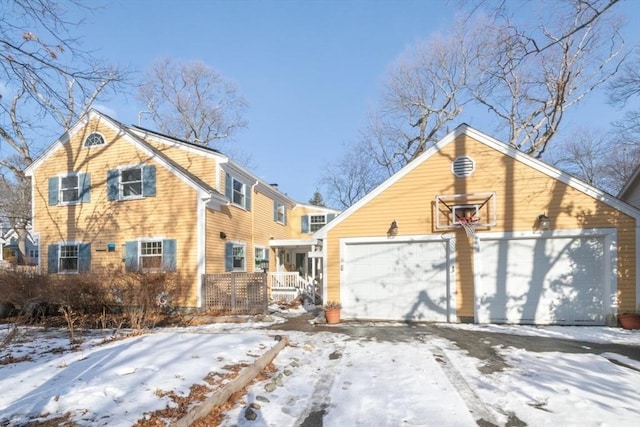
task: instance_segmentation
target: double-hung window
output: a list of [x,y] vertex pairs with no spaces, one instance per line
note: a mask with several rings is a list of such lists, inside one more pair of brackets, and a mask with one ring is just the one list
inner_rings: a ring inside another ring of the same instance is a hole
[[317,231],[321,228],[327,223],[326,219],[326,215],[310,215],[310,231],[313,232]]
[[121,171],[120,182],[120,190],[121,198],[124,199],[141,197],[142,195],[143,182],[142,177],[142,167],[136,167],[138,168],[126,169]]
[[251,210],[251,186],[233,176],[226,172],[225,181],[225,195],[231,203],[247,210]]
[[274,221],[281,224],[286,225],[287,221],[286,208],[286,206],[280,202],[274,200],[273,213],[273,217]]
[[78,245],[61,245],[59,249],[59,272],[78,272]]
[[140,166],[125,167],[107,171],[107,200],[124,200],[141,198],[146,197],[152,197],[156,195],[156,169],[154,165],[138,165]]
[[125,242],[125,267],[126,271],[161,272],[169,272],[177,270],[177,262],[176,239],[167,239],[155,238],[153,239],[142,239]]
[[90,201],[90,174],[86,173],[71,173],[66,175],[49,178],[48,183],[48,201],[49,205],[56,205],[75,204]]
[[233,179],[233,184],[232,202],[237,205],[244,207],[245,203],[246,185],[241,182],[237,180]]
[[230,242],[225,244],[225,271],[246,271],[246,252],[244,243]]
[[301,233],[313,233],[319,230],[328,223],[335,218],[335,214],[330,213],[328,214],[319,214],[303,215],[301,218]]
[[77,175],[71,175],[71,176],[60,177],[60,197],[62,203],[73,203],[78,202],[79,192],[79,181]]
[[262,247],[255,247],[254,252],[255,256],[254,265],[254,272],[260,272],[266,268],[268,268],[269,258],[269,253],[268,248]]
[[162,249],[162,241],[142,241],[140,244],[140,263],[142,271],[149,272],[162,270],[162,258],[163,253]]
[[87,272],[90,268],[90,244],[76,243],[61,243],[48,246],[48,273],[70,273]]

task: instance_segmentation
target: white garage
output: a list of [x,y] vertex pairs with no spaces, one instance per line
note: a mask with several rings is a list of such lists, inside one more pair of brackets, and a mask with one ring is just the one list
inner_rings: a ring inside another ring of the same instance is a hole
[[479,233],[475,262],[475,288],[476,322],[481,323],[603,325],[615,306],[616,276],[612,266],[617,265],[615,247],[616,229],[598,229],[536,234],[531,233],[513,234]]
[[341,282],[340,291],[342,306],[342,317],[349,319],[370,319],[432,321],[447,321],[455,318],[455,289],[451,273],[453,262],[449,239],[444,239],[439,236],[408,236],[401,239],[375,238],[353,238],[341,240]]

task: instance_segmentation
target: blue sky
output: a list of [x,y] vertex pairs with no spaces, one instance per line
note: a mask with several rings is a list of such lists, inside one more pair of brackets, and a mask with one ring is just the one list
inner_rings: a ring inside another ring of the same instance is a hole
[[[157,58],[168,57],[185,62],[199,60],[216,69],[237,84],[250,105],[247,116],[250,128],[239,131],[234,143],[252,156],[252,171],[269,183],[279,183],[279,189],[298,201],[307,202],[316,189],[322,190],[319,184],[323,167],[340,156],[343,144],[355,141],[366,121],[367,112],[374,108],[384,75],[391,63],[410,45],[452,25],[457,1],[420,0],[358,0],[294,1],[116,0],[102,2],[102,7],[79,28],[84,47],[109,60],[143,73]],[[603,102],[603,93],[596,93],[588,104],[580,107],[567,119],[566,127],[593,123],[595,116],[605,127],[608,120],[615,118],[616,112]],[[99,108],[127,124],[136,124],[144,105],[137,104],[133,87],[129,96],[121,96],[100,104]],[[640,2],[631,0],[620,6],[632,23],[640,21]],[[491,133],[488,125],[468,114],[452,127],[463,121],[480,130]],[[639,43],[640,32],[637,28],[629,32],[630,42]],[[152,122],[143,119],[142,126],[152,127]]]

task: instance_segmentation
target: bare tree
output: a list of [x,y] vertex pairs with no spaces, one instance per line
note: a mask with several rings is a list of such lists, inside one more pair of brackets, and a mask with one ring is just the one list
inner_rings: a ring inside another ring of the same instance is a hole
[[[617,0],[558,0],[539,2],[519,2],[516,15],[511,2],[492,2],[481,0],[471,3],[476,6],[464,21],[452,26],[455,30],[448,36],[435,37],[404,56],[392,69],[385,87],[383,102],[366,131],[367,148],[357,151],[348,151],[339,165],[353,159],[353,168],[329,169],[325,171],[324,185],[343,185],[340,190],[328,188],[328,195],[345,195],[355,188],[371,188],[379,182],[350,183],[349,179],[362,179],[353,173],[361,168],[355,156],[372,156],[381,170],[372,176],[377,178],[389,176],[415,158],[443,135],[463,110],[475,107],[475,112],[485,111],[501,138],[514,148],[539,158],[560,127],[566,110],[580,101],[615,74],[626,55],[619,32],[622,22],[613,13]],[[343,173],[340,177],[327,177],[326,173]]]
[[346,151],[342,157],[338,162],[328,164],[325,168],[321,182],[327,188],[328,194],[328,200],[339,209],[347,208],[360,199],[386,178],[383,171],[371,156],[367,156],[368,146],[366,142],[362,142],[359,144],[345,147]]
[[247,126],[243,116],[248,106],[235,84],[225,78],[216,70],[200,62],[181,64],[167,58],[158,61],[150,68],[139,90],[138,98],[148,107],[154,122],[160,131],[170,136],[219,149],[222,143],[229,140],[237,130]]
[[478,40],[483,48],[481,54],[477,56],[477,67],[481,78],[471,86],[477,101],[497,117],[498,128],[508,127],[507,142],[518,150],[537,157],[542,156],[550,140],[558,131],[566,110],[580,101],[592,91],[615,74],[620,64],[624,60],[623,41],[618,31],[622,21],[610,12],[617,0],[567,0],[548,2],[541,8],[539,2],[531,3],[540,14],[536,16],[531,10],[530,20],[534,25],[519,25],[505,12],[506,2],[483,32],[484,37]]
[[615,134],[603,130],[582,127],[577,129],[567,137],[555,144],[549,152],[550,159],[553,164],[564,171],[596,187],[613,194],[617,194],[631,175],[639,161],[640,149],[633,150],[630,146],[618,144],[615,139]]
[[24,172],[42,147],[39,143],[47,133],[46,125],[61,126],[65,132],[75,122],[108,87],[115,90],[126,78],[126,73],[115,67],[104,64],[79,47],[77,39],[72,36],[71,31],[79,23],[67,20],[64,6],[90,10],[82,2],[74,0],[59,1],[49,0],[16,0],[3,5],[3,10],[0,14],[0,80],[5,82],[0,91],[0,141],[7,148],[0,158],[0,169],[10,172],[10,176],[2,174],[1,182],[3,198],[0,208],[18,234],[18,244],[21,259],[24,254],[26,239],[26,227],[30,220],[30,183]]
[[613,123],[614,130],[616,134],[616,139],[618,144],[625,146],[630,150],[640,150],[640,45],[636,45],[632,59],[623,65],[619,74],[608,84],[610,102],[622,109],[630,104],[632,105],[625,113],[623,118]]
[[449,125],[462,111],[463,106],[470,101],[466,88],[469,70],[470,52],[469,39],[473,39],[474,33],[465,31],[457,31],[446,37],[437,35],[426,41],[417,44],[413,49],[406,51],[392,67],[385,82],[382,104],[377,113],[372,116],[370,123],[364,134],[369,143],[368,155],[372,155],[388,176],[392,174],[422,153],[446,133]]
[[325,168],[322,181],[327,190],[329,200],[343,208],[348,207],[388,177],[418,156],[448,132],[450,123],[461,114],[463,107],[471,99],[466,88],[470,49],[466,44],[475,37],[473,33],[464,30],[446,37],[437,35],[406,51],[391,67],[384,83],[382,102],[378,110],[370,116],[368,126],[363,130],[361,142],[346,149],[341,159]]

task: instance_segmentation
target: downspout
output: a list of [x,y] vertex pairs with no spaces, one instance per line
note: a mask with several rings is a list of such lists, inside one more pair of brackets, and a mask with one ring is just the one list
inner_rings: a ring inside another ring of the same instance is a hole
[[[251,187],[251,196],[252,200],[251,213],[251,247],[253,251],[252,253],[255,254],[255,205],[256,199],[254,196],[254,190],[259,183],[260,182],[256,180],[256,181]],[[249,262],[249,257],[250,256],[246,255],[247,263]],[[255,269],[255,262],[254,265],[254,271]],[[248,273],[248,267],[247,270]]]

